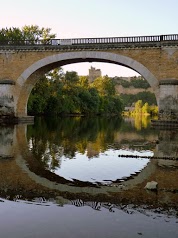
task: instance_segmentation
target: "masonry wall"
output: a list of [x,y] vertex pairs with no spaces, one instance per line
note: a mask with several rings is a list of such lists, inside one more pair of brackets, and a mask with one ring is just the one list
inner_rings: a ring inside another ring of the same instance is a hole
[[[126,49],[104,50],[104,52],[109,52],[129,57],[139,62],[152,72],[157,79],[170,78],[178,78],[178,48],[171,48],[165,47],[163,48],[143,48],[135,49],[137,48],[130,49]],[[18,77],[22,74],[22,72],[35,62],[48,56],[56,54],[64,53],[57,50],[55,51],[47,51],[16,51],[0,52],[0,80],[7,79],[11,79],[16,81]],[[82,60],[79,61],[82,62]]]
[[[46,49],[24,50],[6,50],[0,51],[0,116],[4,114],[9,116],[12,115],[21,117],[26,115],[26,107],[29,95],[31,90],[34,86],[38,77],[46,71],[64,64],[82,62],[88,62],[88,58],[85,58],[85,49],[79,50],[61,50],[56,48],[45,50]],[[130,65],[134,66],[140,64],[143,70],[146,70],[144,77],[147,78],[147,73],[151,73],[156,81],[159,81],[163,79],[174,79],[178,80],[178,49],[175,47],[162,47],[144,47],[134,48],[106,49],[94,49],[92,50],[94,57],[93,61],[95,61],[95,55],[98,62],[103,59],[98,60],[97,57],[101,52],[106,56],[107,60],[102,60],[105,62],[110,62],[114,61],[115,54],[119,57],[128,57]],[[49,63],[48,60],[46,65],[40,68],[41,62],[40,60],[44,60],[49,56],[55,60],[57,55],[63,54],[68,52],[69,55],[75,53],[76,57],[73,60],[66,58],[64,61],[60,62]],[[38,63],[38,70],[32,74],[28,68]],[[24,82],[23,76],[21,76],[24,70],[30,79]],[[157,82],[154,91],[159,98],[159,85]],[[114,54],[111,60],[108,57],[110,52]],[[83,53],[81,58],[77,56],[81,53]],[[86,53],[90,55],[89,48]],[[124,65],[128,65],[126,61]]]

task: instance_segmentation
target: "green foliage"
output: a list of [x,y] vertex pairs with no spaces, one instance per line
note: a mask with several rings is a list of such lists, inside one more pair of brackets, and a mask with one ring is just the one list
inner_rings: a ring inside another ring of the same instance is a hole
[[157,105],[156,98],[155,99],[155,94],[150,92],[139,92],[139,93],[134,95],[132,94],[121,94],[120,96],[123,102],[124,106],[131,106],[136,102],[139,100],[142,100],[143,104],[147,102],[150,105]]
[[[44,112],[46,107],[47,107],[47,102],[50,96],[50,89],[49,84],[47,78],[43,77],[45,78],[40,79],[36,85],[34,89],[33,89],[29,99],[28,107],[28,111],[32,113],[33,114],[39,114]],[[45,94],[45,98],[44,96]]]
[[0,40],[2,43],[8,41],[19,41],[24,40],[23,34],[21,30],[18,28],[13,27],[11,28],[2,28],[0,31]]
[[138,77],[134,76],[135,77],[131,77],[130,80],[130,81],[125,80],[120,77],[117,77],[113,78],[113,80],[116,84],[120,84],[121,85],[125,88],[133,87],[135,88],[139,88],[146,89],[150,88],[150,86],[148,82],[143,77],[139,76]]
[[89,88],[89,84],[88,77],[86,76],[79,76],[79,85],[84,88],[87,89]]
[[68,70],[65,75],[65,79],[66,83],[70,84],[77,83],[79,81],[79,77],[77,73],[78,72],[73,71],[69,72]]
[[129,106],[127,107],[133,106],[131,105],[137,101],[136,99],[136,95],[130,94],[120,94],[120,97],[123,103],[124,107],[126,107]]
[[114,84],[108,77],[98,78],[95,83],[89,85],[87,77],[79,77],[75,71],[63,73],[60,67],[50,72],[42,78],[41,78],[32,91],[29,99],[28,106],[28,110],[29,114],[71,114],[75,113],[80,114],[120,114],[123,109],[122,103],[119,96],[115,92]]
[[144,79],[139,77],[140,78],[133,78],[130,83],[131,85],[132,86],[136,88],[140,88],[147,89],[150,87],[149,82],[148,84],[147,80]]
[[108,96],[115,95],[116,91],[115,90],[115,85],[113,81],[107,76],[103,76],[105,77],[99,77],[96,79],[91,83],[91,87],[93,87],[97,89],[100,95],[104,96]]
[[129,88],[131,86],[130,82],[125,80],[121,80],[120,84],[125,88]]
[[86,90],[81,88],[78,97],[79,95],[80,105],[80,112],[86,114],[94,113],[98,113],[99,96],[94,94],[94,90],[92,93],[92,89],[90,92],[90,90]]
[[148,91],[149,92],[139,92],[136,97],[136,100],[140,100],[139,99],[143,101],[143,103],[149,102],[147,103],[150,105],[157,105],[157,103],[156,99],[155,94]]
[[33,44],[38,40],[42,40],[42,42],[47,43],[49,39],[54,38],[55,38],[56,35],[51,33],[51,28],[43,28],[45,27],[40,28],[39,26],[35,25],[25,25],[25,26],[20,29],[20,28],[13,27],[11,28],[4,28],[0,29],[0,40],[2,44],[8,41],[10,43],[15,45],[18,40],[18,44],[24,44],[26,40],[29,43]]

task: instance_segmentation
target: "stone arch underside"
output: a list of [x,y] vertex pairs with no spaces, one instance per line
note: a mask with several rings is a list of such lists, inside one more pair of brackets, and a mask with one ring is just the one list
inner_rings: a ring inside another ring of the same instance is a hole
[[57,54],[50,56],[44,58],[36,62],[27,68],[20,76],[17,80],[16,88],[19,88],[19,91],[17,99],[16,108],[16,116],[20,117],[27,115],[27,105],[28,99],[32,89],[36,83],[40,76],[57,67],[63,66],[68,64],[86,62],[100,62],[111,63],[127,67],[137,72],[145,78],[153,89],[153,90],[157,99],[159,91],[159,83],[157,79],[144,65],[133,59],[122,55],[108,52],[92,51],[81,51],[79,52],[69,52]]

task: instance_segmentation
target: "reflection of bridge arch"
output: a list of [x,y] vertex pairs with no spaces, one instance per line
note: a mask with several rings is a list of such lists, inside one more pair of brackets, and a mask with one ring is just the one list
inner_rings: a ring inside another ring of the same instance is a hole
[[117,192],[119,191],[131,189],[138,184],[142,183],[151,176],[151,174],[155,172],[156,167],[155,163],[150,162],[137,176],[133,177],[131,175],[131,179],[118,184],[118,187],[116,183],[115,182],[114,186],[107,186],[105,185],[97,187],[83,187],[71,186],[69,181],[69,185],[67,184],[59,184],[44,177],[41,177],[30,170],[22,156],[19,155],[16,159],[16,163],[22,168],[22,170],[26,172],[30,178],[38,184],[53,190],[58,190],[62,192],[69,191],[67,192],[74,193],[79,193],[98,194],[103,194],[111,192]]
[[[17,140],[16,147],[17,148],[14,154],[16,161],[17,165],[34,181],[38,184],[39,184],[45,187],[53,190],[57,190],[62,192],[67,191],[73,193],[83,193],[96,194],[114,192],[131,189],[135,186],[142,183],[146,180],[155,172],[156,168],[156,166],[155,161],[150,161],[146,167],[138,174],[136,176],[132,176],[126,181],[121,182],[123,183],[114,183],[114,186],[107,186],[105,185],[97,187],[87,187],[84,182],[82,186],[82,187],[75,185],[75,183],[71,183],[71,180],[70,182],[65,184],[61,184],[54,180],[54,178],[52,182],[48,176],[44,177],[40,177],[42,176],[36,174],[32,171],[31,171],[27,165],[26,160],[23,158],[31,158],[32,156],[28,149],[26,137],[26,125],[17,125],[16,128],[16,136]],[[51,172],[48,172],[48,175],[55,175]],[[57,175],[54,176],[57,177]]]
[[51,56],[46,57],[36,62],[27,68],[20,76],[17,80],[17,84],[16,87],[19,87],[17,99],[17,107],[16,105],[17,116],[27,116],[27,104],[28,100],[31,90],[34,86],[41,75],[42,75],[50,70],[60,66],[73,63],[86,62],[93,62],[91,61],[99,62],[103,62],[112,63],[124,66],[130,68],[134,70],[140,74],[148,81],[154,92],[157,98],[158,96],[158,85],[159,85],[158,81],[154,75],[142,64],[135,60],[129,57],[118,54],[106,52],[92,51],[85,51],[81,52],[69,52],[60,54],[56,54]]

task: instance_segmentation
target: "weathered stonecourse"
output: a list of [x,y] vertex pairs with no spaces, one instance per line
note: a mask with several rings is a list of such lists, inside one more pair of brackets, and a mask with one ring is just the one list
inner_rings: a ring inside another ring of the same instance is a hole
[[178,80],[176,79],[163,79],[162,81],[161,79],[159,83],[160,87],[160,92],[158,100],[159,113],[158,117],[159,116],[158,121],[153,121],[153,125],[163,126],[174,127],[178,127]]
[[166,121],[177,120],[178,118],[178,80],[176,79],[163,79],[165,80],[160,80],[159,84],[160,86],[159,106],[159,119],[162,120],[168,120]]
[[0,121],[4,120],[4,118],[10,120],[15,118],[14,98],[13,95],[12,88],[13,90],[14,81],[10,80],[0,80]]
[[159,122],[178,121],[178,75],[178,35],[165,35],[163,36],[148,36],[124,37],[84,39],[72,39],[68,40],[66,45],[60,40],[56,39],[57,44],[52,44],[52,41],[45,45],[39,41],[38,44],[30,45],[26,41],[24,45],[16,44],[15,46],[10,44],[4,45],[0,45],[0,117],[3,118],[5,116],[17,118],[23,120],[34,119],[27,116],[27,107],[28,99],[32,89],[40,77],[45,73],[57,67],[72,63],[87,62],[105,62],[112,63],[128,67],[136,71],[146,79],[152,88],[157,100],[159,108]]
[[13,101],[13,96],[9,96],[6,95],[2,96],[0,98],[0,115],[4,115],[5,112],[5,115],[10,116],[14,116],[14,108],[13,104],[14,100]]

